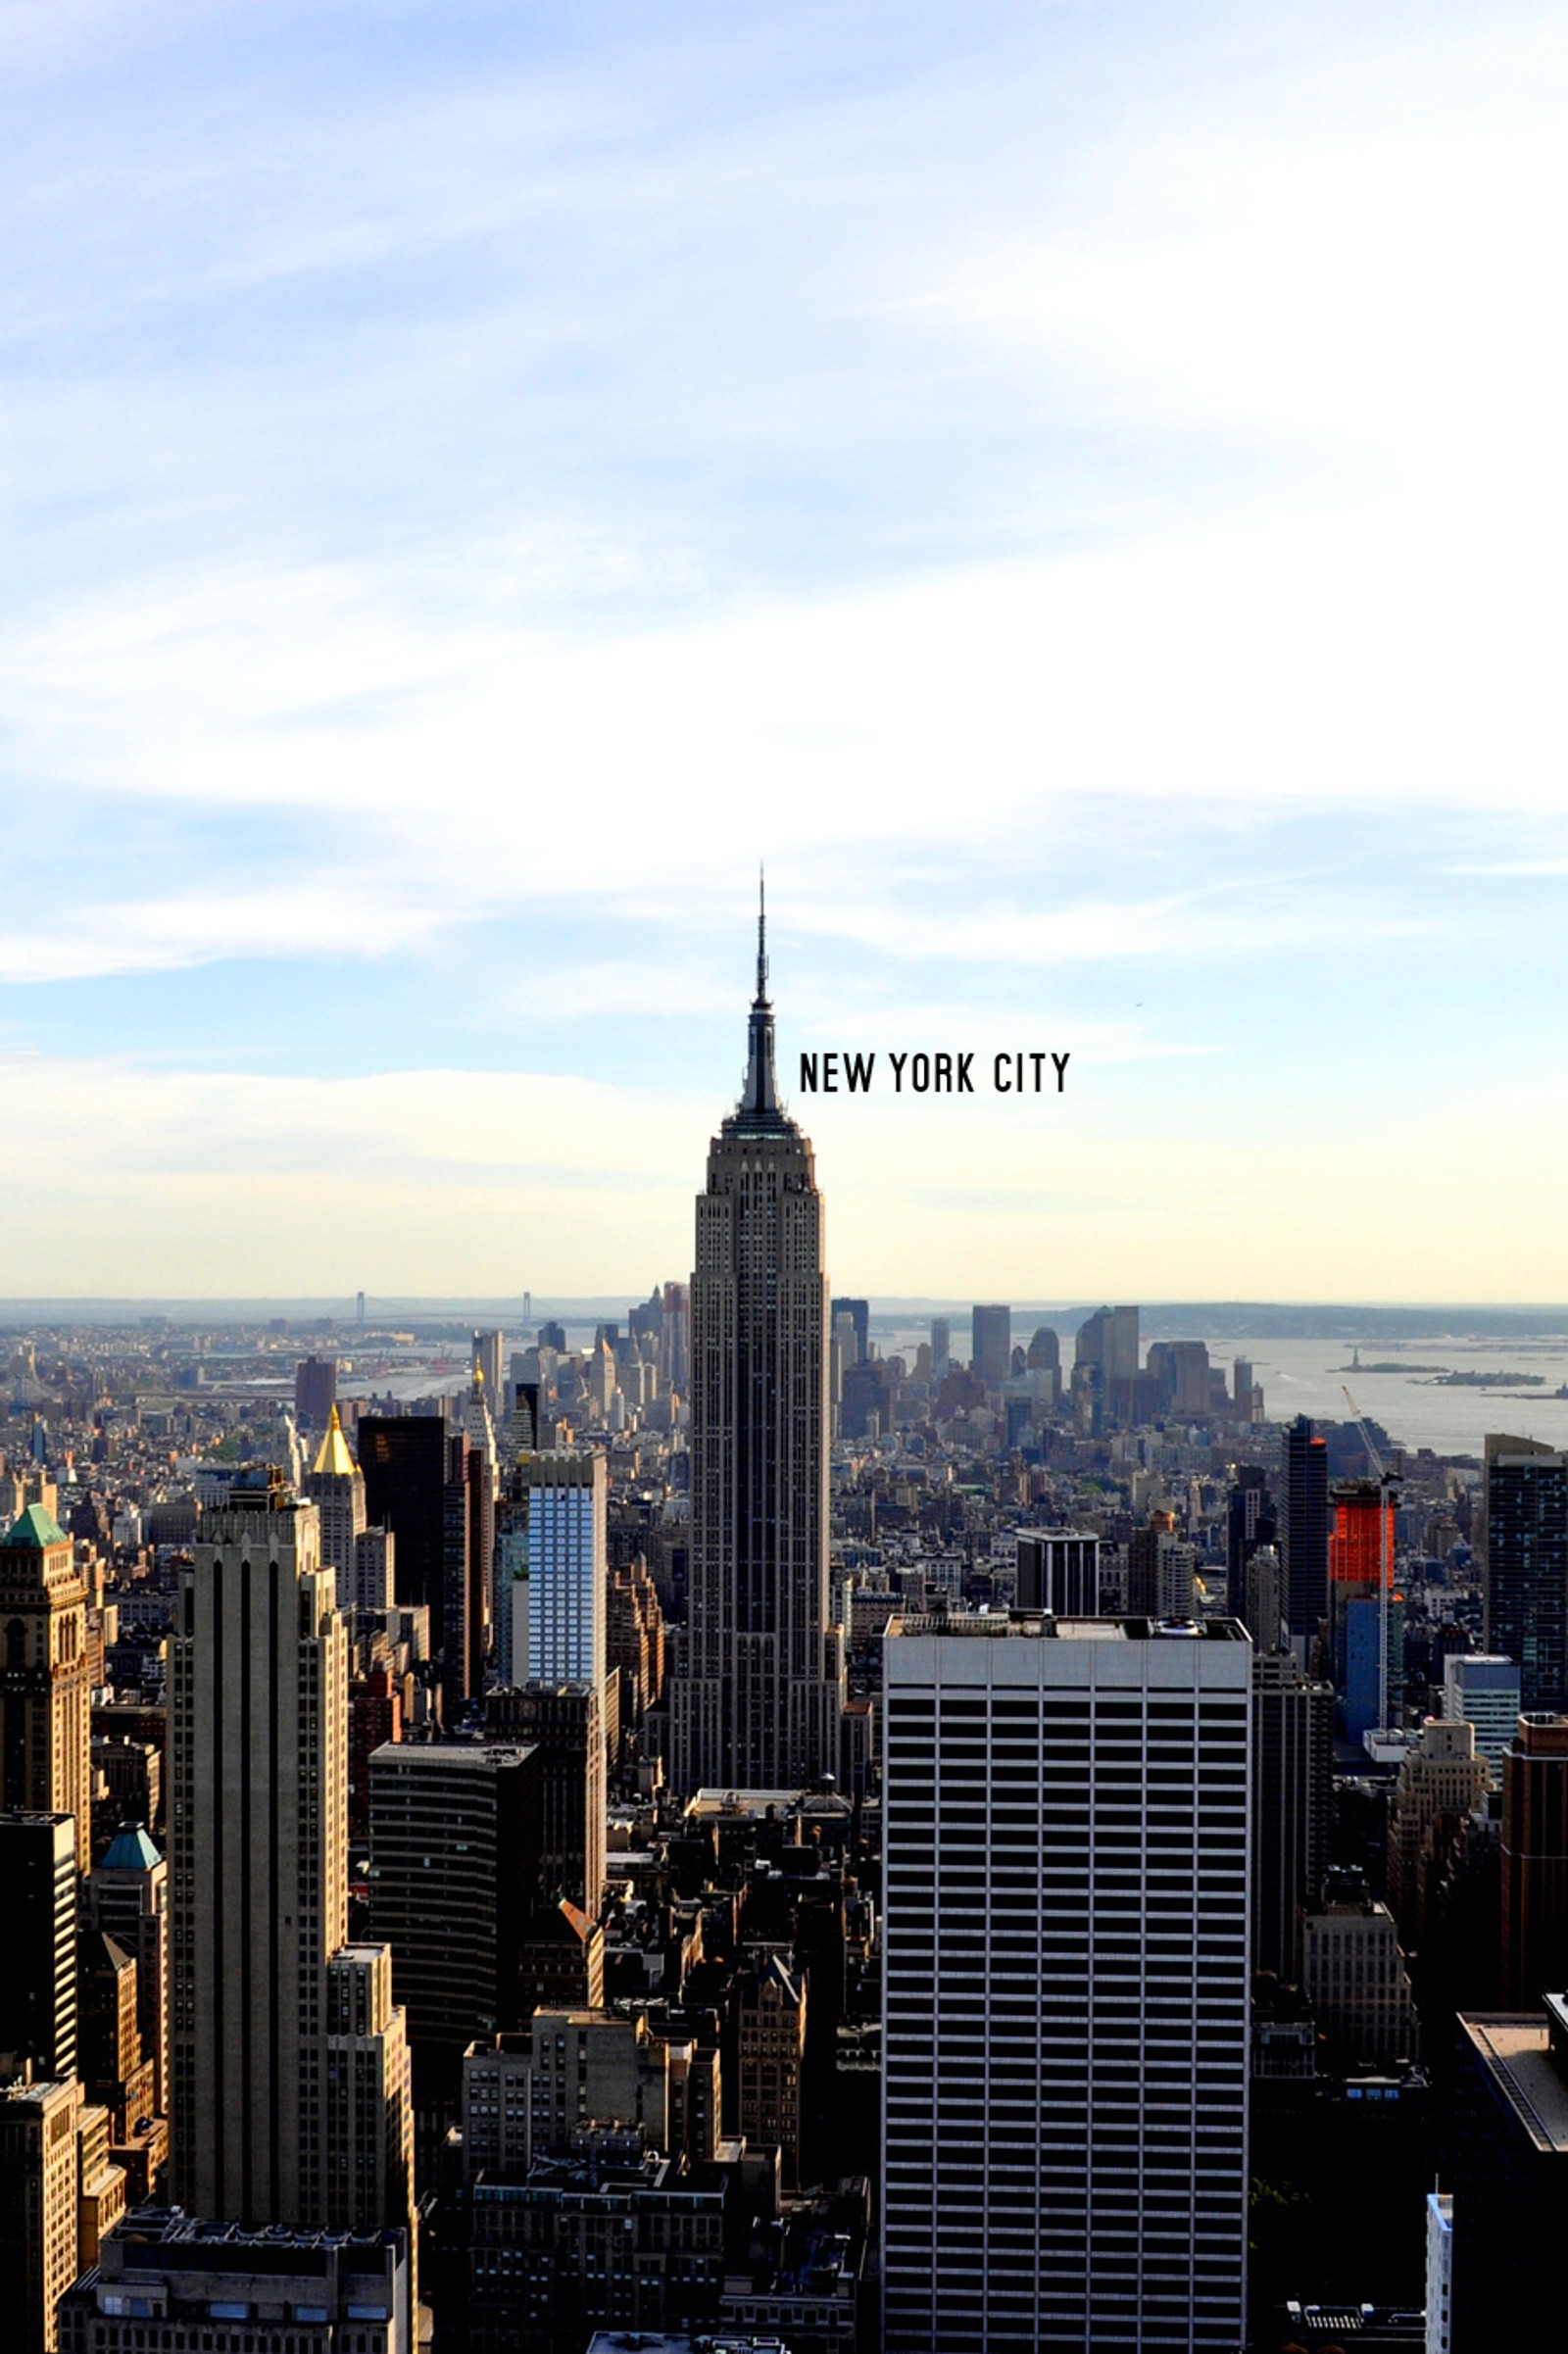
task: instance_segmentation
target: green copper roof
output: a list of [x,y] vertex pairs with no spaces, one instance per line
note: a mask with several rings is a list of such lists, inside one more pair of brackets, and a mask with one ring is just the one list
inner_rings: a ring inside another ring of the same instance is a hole
[[103,1859],[102,1868],[118,1870],[148,1870],[162,1861],[159,1851],[145,1829],[139,1826],[127,1826],[118,1833]]
[[50,1512],[39,1503],[26,1506],[0,1542],[2,1545],[32,1549],[69,1542]]

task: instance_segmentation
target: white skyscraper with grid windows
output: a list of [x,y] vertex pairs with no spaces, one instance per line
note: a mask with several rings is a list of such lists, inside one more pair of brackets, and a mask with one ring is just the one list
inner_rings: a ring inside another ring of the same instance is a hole
[[1080,2354],[1231,2354],[1244,2342],[1247,2226],[1250,1644],[1237,1621],[1067,1620],[1021,1613],[895,1618],[885,1643],[886,1975],[884,2044],[885,2354],[1016,2354],[1069,2346]]

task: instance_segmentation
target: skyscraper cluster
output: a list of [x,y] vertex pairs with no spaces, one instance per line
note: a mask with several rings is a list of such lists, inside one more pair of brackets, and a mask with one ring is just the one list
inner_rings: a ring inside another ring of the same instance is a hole
[[0,1867],[12,1901],[0,1954],[0,2261],[20,2348],[121,2354],[602,2354],[610,2345],[800,2354],[1267,2354],[1358,2341],[1475,2354],[1555,2315],[1549,2246],[1568,2157],[1568,1521],[1561,1452],[1498,1434],[1476,1462],[1401,1447],[1364,1420],[1264,1419],[1269,1334],[1232,1319],[1237,1356],[1130,1303],[898,1316],[829,1284],[814,1151],[780,1093],[761,926],[741,1096],[710,1142],[689,1282],[658,1282],[621,1316],[555,1300],[516,1348],[497,1325],[380,1330],[370,1314],[228,1329],[30,1337],[15,1347],[0,1482]]

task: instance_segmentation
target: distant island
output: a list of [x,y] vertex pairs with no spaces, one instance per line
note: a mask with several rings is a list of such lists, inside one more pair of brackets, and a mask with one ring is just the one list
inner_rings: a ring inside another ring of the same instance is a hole
[[1526,1372],[1461,1370],[1441,1372],[1430,1386],[1450,1386],[1483,1389],[1544,1387],[1546,1379],[1544,1375]]
[[1358,1357],[1350,1364],[1330,1369],[1342,1373],[1393,1374],[1414,1376],[1446,1376],[1450,1370],[1445,1366],[1412,1364],[1405,1361],[1390,1361],[1362,1362]]

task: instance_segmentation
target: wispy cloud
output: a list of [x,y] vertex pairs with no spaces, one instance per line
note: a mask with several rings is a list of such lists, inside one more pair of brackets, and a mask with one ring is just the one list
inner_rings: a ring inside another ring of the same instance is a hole
[[[414,1127],[359,1128],[327,1065],[469,1121],[531,1176],[541,1256],[589,1243],[539,1169],[620,1202],[597,1148],[541,1160],[536,1128],[601,1134],[583,1100],[536,1101],[521,1124],[427,1074],[545,1059],[712,1119],[713,1070],[729,1072],[752,865],[769,857],[790,1016],[804,1038],[892,1019],[1009,1035],[1025,1012],[1083,1042],[1095,1119],[1018,1165],[1045,1202],[1102,1185],[1118,1250],[1143,1201],[1175,1289],[1209,1220],[1198,1186],[1166,1221],[1158,1120],[1212,1182],[1339,1084],[1376,1096],[1369,1040],[1422,1101],[1457,1103],[1468,1055],[1540,1056],[1564,974],[1555,931],[1518,918],[1515,883],[1561,873],[1560,548],[1568,515],[1559,398],[1568,332],[1548,301],[1566,180],[1561,13],[1533,6],[1089,11],[904,5],[531,9],[64,2],[0,10],[0,815],[20,891],[0,914],[3,1035],[47,1045],[27,1086],[53,1091],[56,1151],[155,1097],[82,1058],[103,1036],[204,1064],[181,1114],[167,1065],[141,1167],[84,1152],[75,1213],[146,1190],[129,1227],[155,1255],[159,1187],[215,1271],[247,1229],[201,1224],[205,1134],[234,1140],[220,1190],[275,1151],[214,1076],[250,1058],[321,1147],[269,1175],[270,1251],[323,1171],[372,1170],[394,1291],[400,1164],[421,1265],[453,1255]],[[888,1264],[936,1209],[912,1201],[886,1221]],[[930,1185],[961,1187],[964,1155],[1012,1148],[974,1129]],[[509,1251],[502,1184],[468,1237]],[[1319,1158],[1314,1182],[1348,1200],[1361,1179]]]

